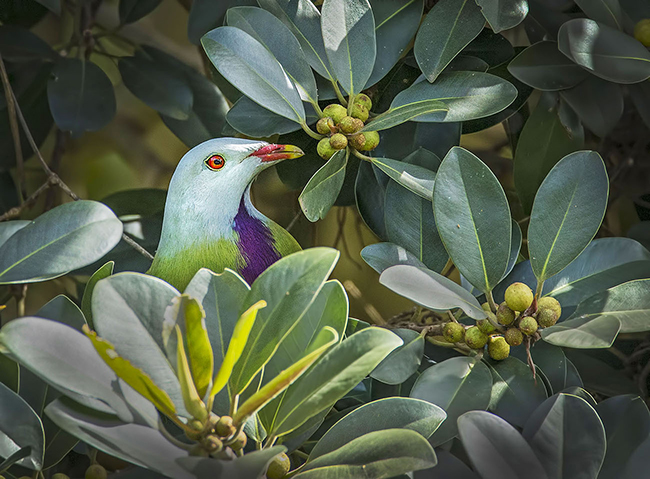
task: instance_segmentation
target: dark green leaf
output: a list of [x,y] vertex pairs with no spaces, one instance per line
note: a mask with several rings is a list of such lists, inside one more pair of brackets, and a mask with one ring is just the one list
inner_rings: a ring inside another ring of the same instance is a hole
[[647,438],[631,455],[621,477],[625,479],[635,479],[643,476],[647,470],[648,460],[650,453],[650,438]]
[[528,12],[528,4],[527,0],[477,0],[477,4],[481,7],[483,14],[495,33],[513,28],[521,23],[525,18]]
[[98,281],[107,277],[113,274],[115,262],[109,261],[96,271],[90,278],[86,284],[81,303],[81,309],[86,320],[91,328],[94,328],[92,320],[92,313],[91,306],[92,294]]
[[380,238],[385,240],[387,236],[385,229],[383,205],[386,184],[390,180],[379,168],[368,162],[362,161],[359,168],[355,184],[355,197],[358,211],[366,225]]
[[59,0],[36,0],[36,1],[44,6],[49,10],[57,15],[61,15],[61,1]]
[[299,202],[303,212],[308,219],[313,222],[323,219],[334,204],[342,188],[345,177],[345,173],[348,160],[349,150],[345,149],[336,152],[312,177],[306,185],[299,198]]
[[410,191],[427,200],[431,200],[432,192],[436,174],[432,171],[414,164],[408,163],[404,161],[398,161],[387,158],[372,158],[372,164],[380,169],[393,180]]
[[505,63],[515,55],[515,50],[509,41],[502,34],[497,34],[486,28],[462,51],[463,54],[477,57],[489,64],[490,68],[494,68]]
[[513,219],[512,222],[511,249],[508,264],[504,278],[510,273],[515,266],[519,258],[523,239],[521,228],[520,228],[518,223]]
[[59,58],[52,72],[53,77],[48,82],[47,91],[50,109],[55,122],[61,130],[69,131],[76,137],[87,131],[96,131],[105,126],[114,116],[116,109],[116,102],[112,83],[100,67],[89,61],[85,61],[74,58]]
[[1,406],[0,423],[0,457],[7,458],[21,449],[27,447],[32,447],[29,455],[16,464],[35,470],[40,470],[43,466],[45,439],[41,421],[37,414],[21,397],[6,386],[0,382],[0,402]]
[[[244,455],[233,460],[220,460],[216,461],[211,458],[206,458],[186,456],[179,459],[176,462],[192,473],[192,477],[209,478],[258,479],[262,477],[275,457],[287,450],[285,446],[273,446],[275,447],[249,452]],[[139,477],[131,479],[141,479]]]
[[388,129],[414,119],[422,115],[441,114],[441,121],[444,121],[444,115],[450,109],[442,102],[435,99],[431,100],[424,99],[393,107],[383,113],[372,119],[361,131],[376,131]]
[[29,225],[32,222],[28,220],[13,220],[0,223],[0,247],[14,234],[21,229]]
[[574,61],[603,79],[618,83],[637,83],[650,77],[650,52],[639,41],[628,35],[606,25],[587,19],[578,18],[566,22],[560,29],[558,35],[559,50]]
[[381,274],[386,269],[392,266],[400,264],[406,264],[418,267],[426,267],[413,253],[400,246],[392,243],[385,242],[366,246],[360,253],[365,262],[377,272]]
[[415,40],[414,51],[417,62],[429,82],[434,82],[441,72],[454,58],[463,49],[482,31],[485,24],[485,19],[475,1],[471,0],[441,0],[430,10],[420,28]]
[[394,333],[402,338],[404,344],[389,354],[375,369],[370,375],[372,378],[385,384],[395,385],[403,383],[416,372],[420,365],[424,349],[424,345],[425,341],[423,336],[415,331],[407,329],[392,329]]
[[211,30],[222,25],[226,11],[231,7],[238,6],[257,6],[256,0],[222,0],[218,1],[210,0],[194,0],[192,2],[187,27],[188,37],[191,43],[199,44],[202,36]]
[[0,382],[16,393],[19,391],[20,381],[20,373],[18,364],[4,354],[0,354]]
[[602,23],[619,30],[624,30],[624,22],[622,10],[618,0],[576,0],[576,3],[588,17],[598,22]]
[[43,40],[25,28],[9,24],[0,25],[0,53],[4,61],[14,62],[26,62],[32,60],[56,60],[57,56],[53,49]]
[[152,12],[161,2],[161,0],[120,0],[119,5],[119,15],[121,24],[127,24],[135,22]]
[[86,323],[84,316],[80,308],[66,296],[61,294],[57,296],[44,305],[34,316],[60,322],[80,331]]
[[614,396],[620,394],[638,394],[639,390],[637,385],[632,380],[628,378],[623,370],[616,369],[586,352],[579,351],[574,349],[564,349],[565,353],[572,364],[574,364],[584,382],[584,387],[595,393],[602,394],[606,396]]
[[615,316],[598,316],[593,319],[589,318],[578,317],[560,322],[553,326],[542,330],[542,338],[546,341],[557,346],[579,349],[586,349],[607,348],[612,345],[621,328],[621,323]]
[[241,96],[227,113],[226,119],[233,128],[243,134],[255,138],[263,138],[270,137],[276,134],[284,134],[300,130],[300,125],[284,117],[278,115],[254,102],[246,96]]
[[628,87],[628,91],[633,102],[639,114],[646,125],[650,128],[650,80],[636,84],[630,85]]

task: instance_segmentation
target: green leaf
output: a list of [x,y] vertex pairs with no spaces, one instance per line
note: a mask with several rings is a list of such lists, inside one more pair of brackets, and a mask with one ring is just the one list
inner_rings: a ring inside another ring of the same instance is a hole
[[417,256],[400,246],[392,243],[385,242],[383,243],[378,243],[366,246],[360,253],[364,261],[379,274],[388,268],[400,264],[404,264],[422,268],[426,266],[419,260]]
[[518,259],[519,259],[522,243],[523,238],[521,229],[518,223],[513,218],[512,222],[512,226],[511,245],[510,255],[506,272],[502,280],[511,272],[517,263]]
[[476,0],[476,2],[481,9],[484,16],[490,25],[493,31],[496,33],[513,28],[521,23],[525,18],[528,12],[528,4],[527,0]]
[[35,0],[39,3],[55,14],[60,16],[61,12],[61,1],[59,0]]
[[337,151],[312,177],[307,184],[300,195],[299,202],[302,210],[305,215],[311,222],[315,222],[325,217],[330,209],[334,204],[342,188],[345,177],[346,167],[348,162],[349,150],[347,149]]
[[514,58],[508,66],[508,71],[515,77],[526,84],[540,90],[561,90],[574,87],[588,77],[589,73],[559,51],[557,43],[549,41],[542,41],[527,48]]
[[[550,389],[549,393],[557,393],[565,390],[570,387],[580,387],[583,385],[578,375],[573,373],[575,368],[567,359],[562,349],[544,341],[538,341],[530,350],[533,361],[536,367],[539,368],[548,382]],[[512,348],[510,354],[516,356],[520,361],[527,362],[527,356],[525,351],[521,348]]]
[[633,102],[639,114],[643,120],[646,126],[650,127],[650,81],[646,81],[628,86],[628,91]]
[[514,180],[517,193],[525,214],[530,214],[535,196],[541,184],[556,163],[566,155],[582,148],[584,141],[582,136],[572,135],[564,126],[558,114],[558,105],[555,96],[541,96],[537,106],[521,131],[514,158]]
[[371,160],[372,164],[377,167],[392,179],[399,184],[410,191],[427,200],[431,200],[433,187],[436,175],[433,171],[414,164],[385,158],[373,158]]
[[598,153],[591,151],[579,151],[566,156],[555,165],[539,188],[533,206],[528,231],[528,243],[532,269],[539,283],[558,273],[576,258],[590,242],[598,230],[603,218],[607,203],[609,184],[606,170],[602,160]]
[[228,124],[241,133],[254,138],[266,138],[278,134],[284,134],[293,132],[301,129],[300,125],[288,119],[278,115],[267,109],[262,107],[247,97],[243,96],[239,98],[228,112],[226,118]]
[[325,49],[321,25],[321,13],[310,0],[258,0],[259,5],[272,13],[282,21],[293,33],[300,43],[304,53],[311,67],[323,77],[335,82],[335,77]]
[[24,458],[17,462],[17,464],[34,470],[41,470],[43,466],[44,456],[45,439],[41,420],[31,407],[17,394],[0,382],[0,457],[8,458],[13,454],[26,447],[31,447],[30,453]]
[[119,12],[120,24],[123,25],[136,22],[150,13],[155,9],[156,9],[161,2],[161,0],[120,0],[119,5]]
[[5,355],[0,353],[0,382],[15,392],[19,392],[20,380],[20,374],[19,365],[14,361]]
[[32,222],[28,220],[13,220],[0,223],[0,247],[13,235],[18,231],[23,228],[29,225]]
[[[5,23],[0,28],[0,53],[5,61],[14,62],[23,62],[33,60],[56,60],[57,56],[53,49],[46,42],[26,28]],[[3,102],[3,108],[6,108],[6,103]]]
[[202,307],[198,301],[192,298],[184,303],[185,339],[192,378],[200,397],[204,397],[211,382],[214,369],[214,359],[205,321],[205,313]]
[[227,11],[226,20],[228,25],[241,29],[267,48],[278,61],[295,84],[302,100],[313,103],[318,102],[318,96],[315,78],[298,41],[291,31],[276,17],[264,9],[244,6],[232,8]]
[[621,87],[617,84],[606,81],[591,75],[582,82],[573,88],[559,92],[562,98],[576,113],[585,126],[600,137],[606,137],[618,123],[623,114],[624,102]]
[[385,240],[387,236],[385,229],[385,222],[383,206],[386,185],[389,180],[378,167],[369,162],[362,161],[359,166],[355,183],[355,197],[357,208],[361,217],[368,228],[376,234],[380,239]]
[[[185,350],[182,333],[177,323],[172,334],[175,334],[177,344],[176,355],[176,371],[178,380],[180,387],[185,408],[189,412],[190,417],[203,422],[207,420],[208,416],[208,411],[205,404],[199,395],[195,384],[193,380],[187,355]],[[175,414],[170,417],[174,418]]]
[[488,409],[514,426],[523,426],[531,414],[547,397],[545,388],[541,381],[535,379],[529,367],[517,358],[509,357],[501,361],[492,361],[488,362],[493,379],[492,393]]
[[624,30],[624,16],[618,0],[576,0],[576,3],[587,16],[593,20],[619,30]]
[[486,409],[490,401],[490,391],[492,383],[492,377],[489,369],[483,362],[467,357],[456,357],[440,362],[425,370],[416,381],[410,393],[410,397],[425,400],[442,408],[447,413],[447,418],[429,440],[434,447],[440,445],[458,435],[457,420],[460,416],[468,411],[476,409]]
[[559,50],[580,65],[603,79],[618,83],[635,83],[648,79],[650,75],[650,52],[638,41],[631,36],[608,26],[589,19],[577,18],[563,24],[558,33]]
[[67,325],[80,331],[86,323],[85,317],[79,307],[70,299],[66,296],[61,294],[51,300],[39,309],[35,316],[46,319],[54,320]]
[[441,0],[430,10],[420,28],[415,40],[414,51],[417,62],[428,81],[433,83],[438,77],[442,71],[454,58],[462,50],[482,31],[486,21],[474,0]]
[[[595,393],[607,396],[614,396],[620,394],[638,394],[638,385],[626,376],[624,371],[620,369],[616,369],[604,362],[592,356],[587,352],[583,352],[573,349],[565,349],[566,356],[576,368],[584,382],[584,386]],[[595,401],[588,401],[595,405]]]
[[434,99],[435,100],[421,100],[412,103],[408,103],[394,107],[372,119],[367,125],[363,127],[361,131],[378,131],[391,128],[425,114],[433,114],[437,112],[446,112],[450,109],[442,102]]
[[246,95],[262,106],[297,123],[303,123],[305,119],[305,112],[297,88],[279,63],[266,47],[249,35],[238,28],[230,27],[219,27],[205,35],[202,39],[202,44],[209,58],[220,73]]
[[328,248],[313,248],[287,256],[273,264],[261,274],[253,284],[243,307],[247,309],[262,299],[266,301],[268,306],[260,311],[248,341],[247,345],[230,378],[231,394],[239,394],[245,389],[277,350],[281,342],[293,329],[310,307],[333,269],[339,257],[338,251]]
[[444,73],[432,84],[427,82],[422,79],[397,95],[391,104],[391,108],[396,108],[403,105],[428,100],[437,100],[443,102],[447,107],[449,111],[427,114],[417,117],[412,121],[425,122],[453,122],[466,121],[489,116],[502,111],[512,103],[517,96],[517,90],[512,84],[501,78],[491,74],[479,72],[451,72]]
[[188,120],[194,99],[192,90],[181,73],[170,69],[163,64],[155,61],[143,50],[136,50],[134,57],[122,57],[118,64],[120,73],[125,86],[137,97],[150,107],[162,114],[177,120]]
[[603,461],[606,445],[604,428],[596,412],[584,399],[571,395],[561,394],[549,398],[538,408],[525,425],[522,434],[528,442],[546,471],[549,478],[584,479],[596,477]]
[[256,0],[224,0],[216,2],[212,0],[195,0],[191,2],[191,7],[187,24],[187,32],[190,42],[199,45],[201,37],[211,30],[222,25],[223,25],[226,12],[229,8],[242,5],[257,6]]
[[274,430],[268,432],[277,436],[288,434],[300,426],[311,417],[330,407],[347,393],[370,373],[388,354],[402,344],[402,340],[388,330],[371,327],[359,331],[330,350],[319,362],[288,389],[278,412]]
[[411,471],[427,469],[436,465],[436,457],[434,451],[424,438],[416,432],[406,429],[386,429],[369,433],[354,439],[343,447],[329,453],[307,463],[295,477],[301,479],[332,478],[343,479],[354,479],[360,477],[377,478],[392,477]]
[[542,338],[546,341],[557,346],[579,349],[590,349],[607,348],[612,345],[621,328],[621,323],[615,316],[603,315],[593,319],[578,317],[560,322],[553,326],[542,329]]
[[404,344],[389,354],[374,370],[370,375],[372,378],[385,384],[396,385],[403,383],[407,380],[417,371],[420,366],[424,351],[425,341],[423,336],[415,331],[407,329],[393,329],[392,331],[402,339]]
[[429,309],[443,311],[456,308],[460,308],[469,316],[476,319],[482,319],[486,316],[476,298],[461,286],[446,277],[427,269],[404,264],[400,264],[384,270],[380,277],[380,283],[397,293]]
[[420,0],[405,0],[398,2],[391,0],[370,0],[375,23],[376,51],[381,53],[376,58],[370,78],[364,87],[367,88],[379,82],[393,67],[398,61],[411,42],[419,26],[422,17],[424,2]]
[[47,90],[50,109],[55,122],[61,130],[70,131],[75,138],[87,131],[96,131],[105,126],[114,116],[116,109],[116,102],[112,83],[100,67],[89,61],[85,61],[74,58],[59,58],[52,72],[52,77],[48,83]]
[[604,425],[607,441],[605,458],[598,475],[598,479],[618,479],[633,454],[650,435],[650,415],[647,406],[640,397],[632,395],[624,395],[606,399],[594,407]]
[[536,457],[532,447],[524,440],[516,429],[498,416],[482,411],[471,411],[462,415],[458,420],[458,430],[464,447],[475,470],[481,471],[481,477],[485,479],[493,479],[505,477],[525,477],[533,479],[548,479],[541,462]]
[[64,204],[45,213],[26,226],[14,233],[0,248],[0,284],[17,283],[26,283],[44,281],[66,274],[70,271],[92,263],[100,258],[118,243],[122,234],[122,224],[110,209],[100,203],[83,200]]
[[454,147],[449,152],[439,168],[433,198],[434,211],[439,234],[452,260],[462,275],[479,290],[485,293],[493,289],[503,276],[508,266],[511,248],[512,224],[509,207],[505,194],[498,180],[487,166],[478,158],[468,151],[459,147]]
[[503,35],[492,32],[490,29],[485,28],[481,32],[462,52],[462,54],[479,58],[486,62],[491,68],[495,68],[504,64],[515,55],[515,51],[512,45]]
[[324,47],[335,77],[344,89],[351,95],[359,93],[364,87],[369,79],[374,67],[376,55],[375,24],[371,8],[367,0],[325,0],[323,4],[321,22]]
[[92,295],[97,282],[113,274],[115,262],[110,260],[97,270],[90,278],[86,284],[82,298],[81,305],[81,310],[88,324],[93,328],[92,313],[91,303],[92,299]]

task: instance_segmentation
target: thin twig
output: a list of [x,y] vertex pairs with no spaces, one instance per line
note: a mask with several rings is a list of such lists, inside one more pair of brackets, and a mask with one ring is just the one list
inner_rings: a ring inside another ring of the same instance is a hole
[[7,107],[8,116],[14,145],[17,171],[17,184],[19,200],[22,204],[25,198],[25,186],[24,165],[20,138],[20,134],[16,112],[16,106],[13,95],[11,93],[11,86],[5,66],[0,54],[0,70]]
[[0,215],[0,222],[8,220],[20,216],[23,210],[27,209],[35,203],[40,195],[48,189],[53,184],[48,177],[48,180],[42,185],[33,193],[19,206],[13,208],[9,210],[2,215]]

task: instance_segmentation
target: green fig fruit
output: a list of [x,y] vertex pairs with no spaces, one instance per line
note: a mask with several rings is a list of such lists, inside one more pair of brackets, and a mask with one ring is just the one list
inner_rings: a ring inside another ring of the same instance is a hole
[[365,133],[359,133],[355,135],[351,137],[350,136],[349,142],[352,147],[358,150],[362,149],[364,146],[366,142],[365,135]]
[[364,151],[370,151],[375,149],[378,145],[380,141],[380,137],[378,132],[374,131],[365,131],[363,134],[365,138],[365,142],[363,146],[357,149]]
[[319,141],[317,148],[317,152],[320,157],[327,160],[335,154],[337,150],[333,148],[330,144],[330,138],[324,138]]
[[267,479],[280,479],[284,478],[289,471],[291,466],[290,460],[288,456],[284,453],[283,453],[275,457],[269,466],[266,475]]
[[232,417],[228,416],[222,416],[215,425],[215,432],[219,437],[223,438],[227,438],[231,436],[236,432],[236,428],[233,423]]
[[465,342],[470,348],[475,349],[480,349],[484,347],[488,340],[488,335],[483,332],[476,326],[472,326],[466,330],[465,335]]
[[634,37],[646,47],[650,47],[650,19],[642,19],[635,25],[634,30]]
[[489,338],[488,349],[488,353],[491,358],[495,360],[501,360],[505,359],[509,356],[510,352],[510,345],[506,341],[506,339],[502,336],[493,336]]
[[366,122],[369,116],[369,111],[365,106],[358,104],[353,104],[350,112],[350,116],[360,119],[362,122]]
[[453,343],[462,341],[465,335],[465,328],[461,324],[454,322],[449,322],[444,325],[443,330],[443,335],[446,341]]
[[482,309],[487,312],[488,311],[492,311],[490,306],[488,302],[485,302],[481,304]]
[[329,117],[333,119],[334,123],[338,125],[338,124],[347,114],[347,109],[339,104],[331,104],[326,106],[323,110],[323,114],[325,117]]
[[102,466],[98,464],[92,464],[85,472],[84,479],[107,479],[108,475],[106,469]]
[[511,346],[518,346],[522,343],[523,339],[523,334],[519,329],[515,328],[510,328],[506,330],[504,335],[506,342]]
[[335,133],[337,134],[332,135],[329,140],[330,146],[336,150],[340,150],[346,148],[348,144],[348,140],[346,136],[340,133]]
[[526,316],[521,318],[519,322],[519,328],[521,332],[529,336],[534,334],[538,328],[538,324],[534,317],[530,316]]
[[558,318],[557,314],[550,308],[539,309],[537,315],[537,321],[540,327],[544,328],[552,326],[557,322]]
[[[52,475],[51,479],[69,479],[71,478],[67,475],[63,473],[54,473],[56,474]],[[0,476],[0,479],[4,479],[4,476]]]
[[551,309],[556,315],[558,319],[560,318],[562,313],[562,309],[560,304],[558,300],[549,296],[546,296],[538,299],[537,304],[538,312],[543,309]]
[[370,111],[372,108],[372,102],[370,98],[370,97],[365,94],[361,93],[354,97],[354,99],[353,103],[356,104],[363,106],[368,110]]
[[242,431],[241,430],[239,434],[233,443],[229,445],[233,450],[238,451],[242,449],[246,446],[247,442],[247,438],[246,434]]
[[496,328],[494,326],[490,319],[495,323],[497,322],[496,315],[490,311],[487,311],[488,319],[484,319],[477,321],[477,325],[480,330],[486,334],[490,334],[494,332]]
[[497,310],[496,314],[497,320],[500,324],[505,325],[509,325],[513,323],[517,314],[513,310],[509,308],[505,301],[500,304]]
[[223,443],[220,438],[215,435],[210,435],[205,437],[202,444],[207,451],[211,454],[219,452],[223,449]]
[[333,119],[329,117],[325,117],[318,120],[316,127],[318,133],[325,135],[331,134],[333,129],[335,128],[335,124]]
[[508,307],[514,311],[522,312],[526,310],[532,303],[534,297],[531,289],[524,283],[517,282],[512,284],[506,289],[505,296],[505,301]]
[[362,121],[356,118],[350,116],[346,116],[339,122],[339,127],[342,132],[346,134],[352,134],[358,132],[365,125]]

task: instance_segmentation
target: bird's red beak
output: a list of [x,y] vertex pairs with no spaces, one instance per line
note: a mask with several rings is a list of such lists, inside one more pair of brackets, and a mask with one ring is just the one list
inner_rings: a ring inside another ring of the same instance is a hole
[[267,162],[288,159],[292,159],[300,157],[304,155],[304,152],[298,147],[291,145],[269,144],[252,153],[251,156],[256,156],[263,162]]

